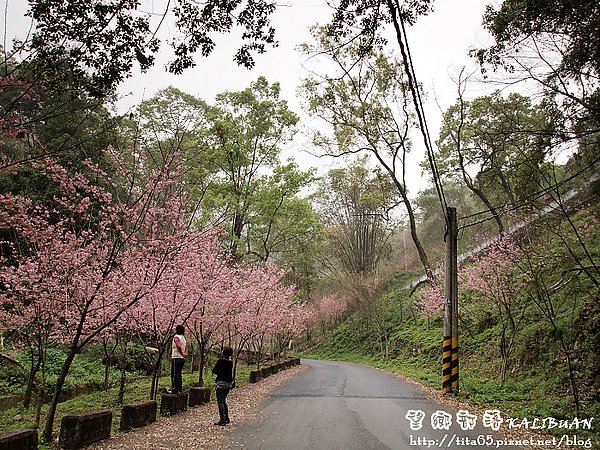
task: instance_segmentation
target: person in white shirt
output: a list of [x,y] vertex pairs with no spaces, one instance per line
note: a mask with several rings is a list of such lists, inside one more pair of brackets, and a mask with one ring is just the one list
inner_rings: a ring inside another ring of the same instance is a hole
[[171,378],[172,386],[171,393],[182,393],[182,371],[188,352],[187,343],[184,334],[185,329],[183,325],[176,325],[176,332],[172,342],[171,363],[172,361],[171,370]]

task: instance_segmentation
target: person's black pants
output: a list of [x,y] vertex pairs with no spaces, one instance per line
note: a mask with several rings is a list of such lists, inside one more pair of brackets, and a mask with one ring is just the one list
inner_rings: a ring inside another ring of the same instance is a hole
[[219,412],[220,418],[220,422],[229,422],[228,407],[226,402],[226,398],[228,394],[230,389],[218,388],[216,390],[216,396]]
[[182,393],[182,370],[184,366],[185,359],[181,358],[173,358],[172,361],[171,371],[172,391],[174,393]]

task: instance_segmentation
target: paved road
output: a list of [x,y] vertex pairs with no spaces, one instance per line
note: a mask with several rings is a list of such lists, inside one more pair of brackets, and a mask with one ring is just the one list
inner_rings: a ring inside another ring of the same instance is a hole
[[[481,427],[479,417],[474,431],[462,431],[456,420],[455,412],[440,406],[427,398],[427,394],[413,384],[401,380],[387,373],[356,364],[307,360],[302,360],[310,369],[273,391],[259,414],[233,431],[229,440],[231,447],[261,450],[311,449],[316,450],[382,450],[386,449],[413,450],[440,448],[467,450],[495,449],[497,443],[467,444],[466,439],[477,439],[479,435],[490,435],[489,429]],[[431,415],[440,409],[452,415],[452,424],[448,430],[434,430],[431,424]],[[421,430],[411,430],[409,420],[404,418],[409,410],[422,410],[425,414]],[[516,446],[501,446],[505,450],[516,450]]]

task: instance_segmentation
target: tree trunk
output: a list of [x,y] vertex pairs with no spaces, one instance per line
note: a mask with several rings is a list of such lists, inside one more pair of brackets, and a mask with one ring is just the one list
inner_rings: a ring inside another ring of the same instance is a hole
[[204,386],[204,369],[206,362],[206,343],[204,342],[204,338],[201,337],[199,344],[199,375],[198,382],[200,387]]
[[31,357],[31,364],[30,371],[28,379],[26,391],[25,390],[23,405],[26,410],[30,407],[31,399],[35,383],[35,377],[39,371],[42,361],[42,357],[38,350],[37,358],[34,358],[34,353],[32,348]]
[[110,365],[108,360],[107,360],[105,365],[104,382],[104,391],[107,392],[109,387],[110,371]]
[[[104,352],[105,363],[104,386],[104,391],[107,392],[109,388],[110,377],[111,365],[111,360],[119,343],[119,339],[116,339],[114,344],[110,350],[109,345],[106,338],[103,338],[102,343],[103,348]],[[125,339],[125,355],[127,350],[127,346],[126,346],[128,339]],[[123,362],[126,363],[126,355]]]
[[463,171],[463,179],[468,189],[472,191],[485,205],[488,209],[492,215],[497,225],[499,234],[503,234],[505,230],[504,225],[497,211],[484,193],[479,189],[471,182],[467,178],[466,172],[461,168]]
[[164,349],[159,352],[156,363],[153,370],[151,386],[150,393],[150,400],[155,400],[157,392],[158,386],[158,381],[159,373],[161,368],[162,358],[164,351]]
[[118,403],[122,405],[124,402],[124,397],[126,382],[126,366],[127,365],[123,364],[121,365],[121,369],[118,398]]
[[241,258],[241,254],[240,256],[238,248],[239,247],[238,243],[241,238],[244,226],[244,218],[241,214],[236,213],[233,220],[233,225],[232,230],[233,238],[231,248],[231,253],[234,259],[238,262]]
[[561,339],[567,362],[568,369],[570,382],[574,400],[576,411],[576,416],[579,416],[580,406],[579,396],[577,384],[570,352],[566,349],[566,345],[562,341]]
[[500,340],[501,362],[500,376],[500,380],[502,384],[506,381],[506,374],[508,363],[508,352],[506,340],[506,332],[504,323],[502,320],[502,331]]
[[36,413],[35,420],[36,428],[39,428],[39,426],[41,419],[41,411],[43,402],[44,390],[44,380],[41,381],[37,387],[36,392]]
[[495,170],[498,175],[499,180],[500,178],[500,183],[511,204],[511,206],[515,207],[517,206],[517,202],[514,194],[501,168],[500,169],[496,168],[495,169]]
[[407,210],[409,214],[409,218],[411,231],[411,236],[417,250],[419,257],[424,269],[428,279],[430,280],[434,280],[434,277],[432,269],[426,253],[422,245],[418,236],[416,226],[416,222],[412,208],[410,203],[405,203]]
[[232,376],[233,374],[233,378],[234,382],[236,378],[237,366],[239,356],[248,342],[249,337],[246,339],[240,339],[239,347],[238,350],[235,354],[233,369]]
[[59,398],[71,365],[74,359],[78,349],[78,338],[76,337],[75,341],[72,345],[65,361],[63,364],[61,371],[57,379],[56,384],[49,407],[46,420],[43,437],[45,443],[49,445],[52,441],[53,425]]

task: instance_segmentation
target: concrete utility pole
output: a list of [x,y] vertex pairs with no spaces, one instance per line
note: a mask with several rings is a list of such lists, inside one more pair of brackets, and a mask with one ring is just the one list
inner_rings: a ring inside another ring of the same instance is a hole
[[459,391],[458,324],[458,297],[457,254],[457,236],[458,232],[456,208],[447,207],[447,219],[445,240],[446,244],[445,283],[444,335],[443,345],[442,394]]

